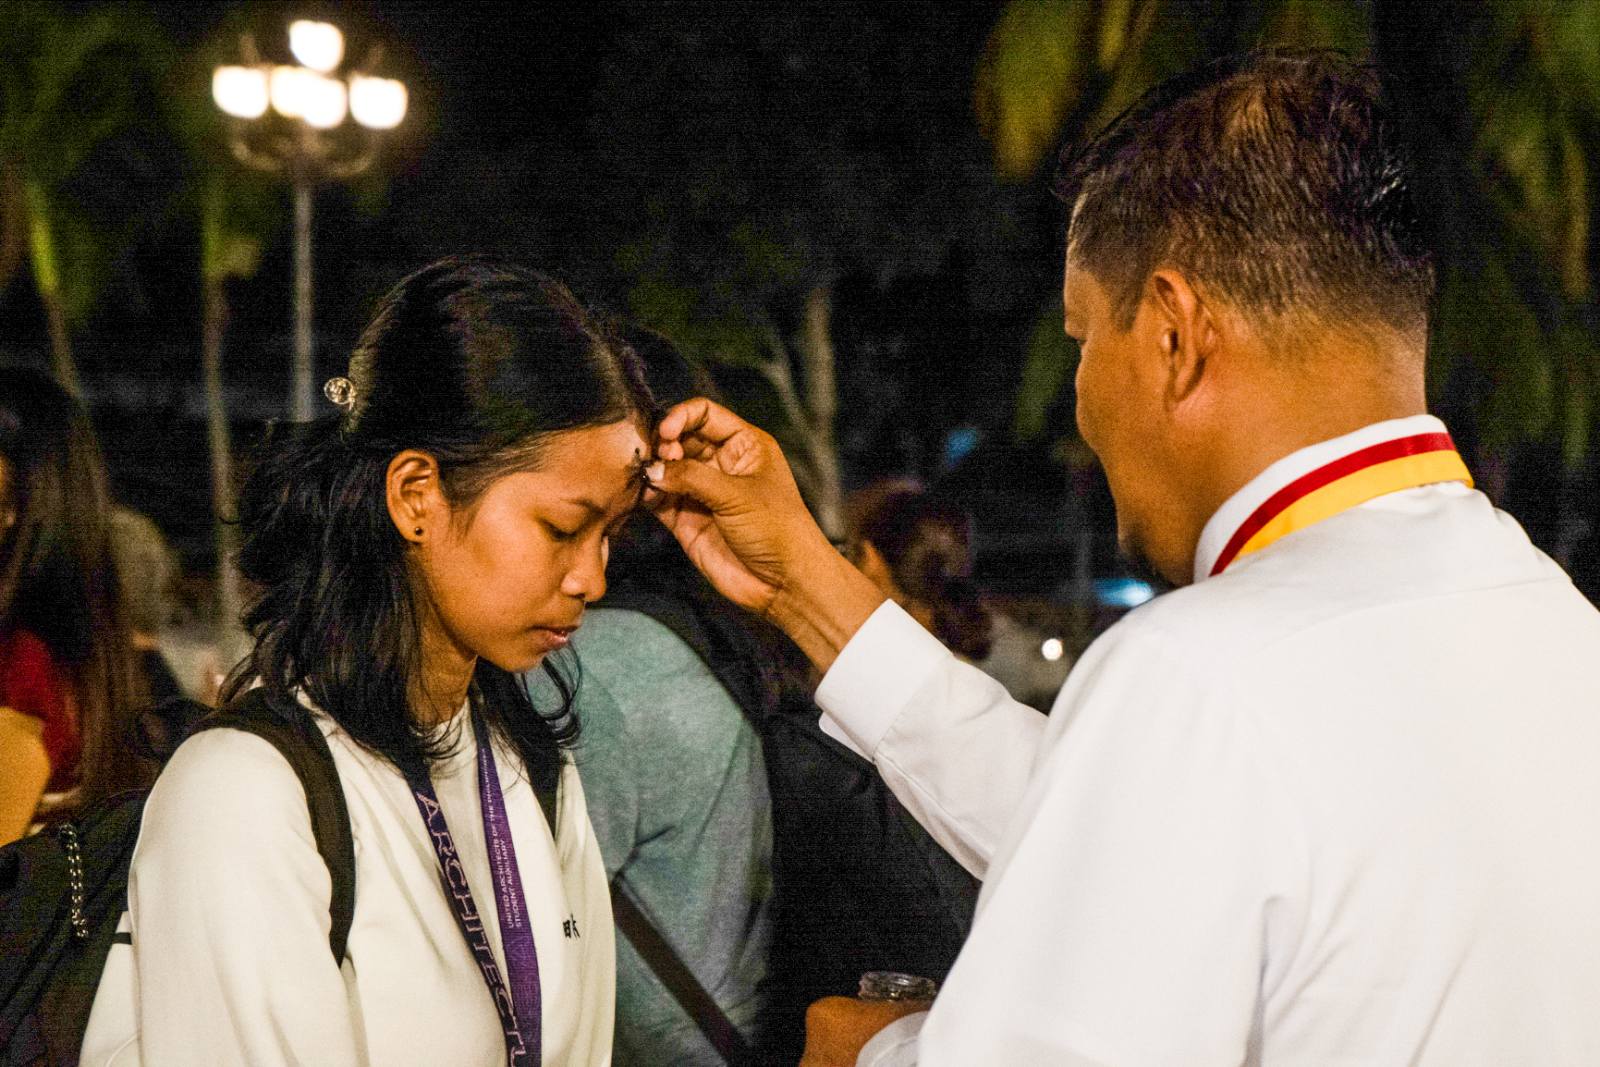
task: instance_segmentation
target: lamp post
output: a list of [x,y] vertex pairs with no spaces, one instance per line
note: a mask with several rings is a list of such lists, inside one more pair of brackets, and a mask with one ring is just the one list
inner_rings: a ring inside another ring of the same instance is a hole
[[243,64],[216,67],[211,88],[216,105],[231,117],[230,148],[237,160],[254,168],[286,175],[293,186],[294,234],[294,350],[291,419],[308,422],[313,416],[313,325],[312,224],[314,187],[321,181],[349,179],[368,169],[375,157],[379,132],[396,127],[405,117],[409,95],[403,82],[370,75],[380,56],[375,49],[361,68],[341,77],[338,73],[345,51],[343,33],[331,23],[298,20],[289,25],[288,42],[295,64],[263,63],[250,36],[241,41]]

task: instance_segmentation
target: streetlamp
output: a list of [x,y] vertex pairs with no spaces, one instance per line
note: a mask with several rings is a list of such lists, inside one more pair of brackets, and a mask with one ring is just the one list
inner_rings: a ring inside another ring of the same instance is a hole
[[[318,181],[348,179],[366,170],[375,158],[378,132],[396,127],[407,113],[407,87],[400,81],[370,75],[380,57],[375,49],[361,68],[342,77],[337,73],[346,51],[342,32],[330,23],[299,19],[288,26],[289,49],[297,64],[263,63],[249,35],[241,40],[242,65],[219,66],[213,71],[212,93],[216,105],[232,118],[230,144],[234,157],[250,167],[288,175],[294,191],[294,354],[291,414],[294,421],[309,421],[313,416],[311,223],[313,190]],[[352,117],[358,130],[345,123]]]

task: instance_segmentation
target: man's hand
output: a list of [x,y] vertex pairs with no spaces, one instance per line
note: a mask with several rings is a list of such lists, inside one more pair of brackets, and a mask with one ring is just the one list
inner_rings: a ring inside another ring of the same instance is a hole
[[652,490],[646,501],[681,544],[688,556],[725,597],[762,616],[770,613],[779,592],[786,584],[792,559],[828,544],[806,509],[788,465],[776,442],[767,434],[707,399],[694,399],[672,409],[660,424],[656,463],[648,471]]
[[698,398],[674,407],[659,425],[656,460],[647,471],[651,487],[646,503],[679,541],[690,559],[724,596],[782,627],[820,668],[826,670],[842,646],[884,599],[881,593],[834,550],[805,507],[788,464],[773,437],[709,400]]

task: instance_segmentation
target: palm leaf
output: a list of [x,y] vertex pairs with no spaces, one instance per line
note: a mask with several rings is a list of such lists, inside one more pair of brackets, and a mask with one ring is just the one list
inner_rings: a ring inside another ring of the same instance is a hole
[[1353,0],[1281,0],[1270,20],[1260,43],[1265,46],[1281,46],[1307,48],[1334,48],[1353,56],[1363,56],[1371,50],[1371,27],[1367,5]]
[[979,127],[992,146],[998,171],[1012,181],[1031,177],[1061,137],[1063,123],[1075,105],[1093,68],[1084,60],[1093,53],[1093,7],[1087,0],[1014,0],[1004,10],[988,40],[977,72],[974,105]]

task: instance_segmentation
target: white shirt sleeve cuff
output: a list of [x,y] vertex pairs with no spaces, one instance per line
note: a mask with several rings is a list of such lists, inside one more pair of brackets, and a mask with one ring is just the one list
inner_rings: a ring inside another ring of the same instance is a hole
[[869,760],[892,724],[929,676],[947,665],[953,655],[898,605],[886,600],[848,642],[823,679],[814,697],[823,714],[819,723],[824,732]]

